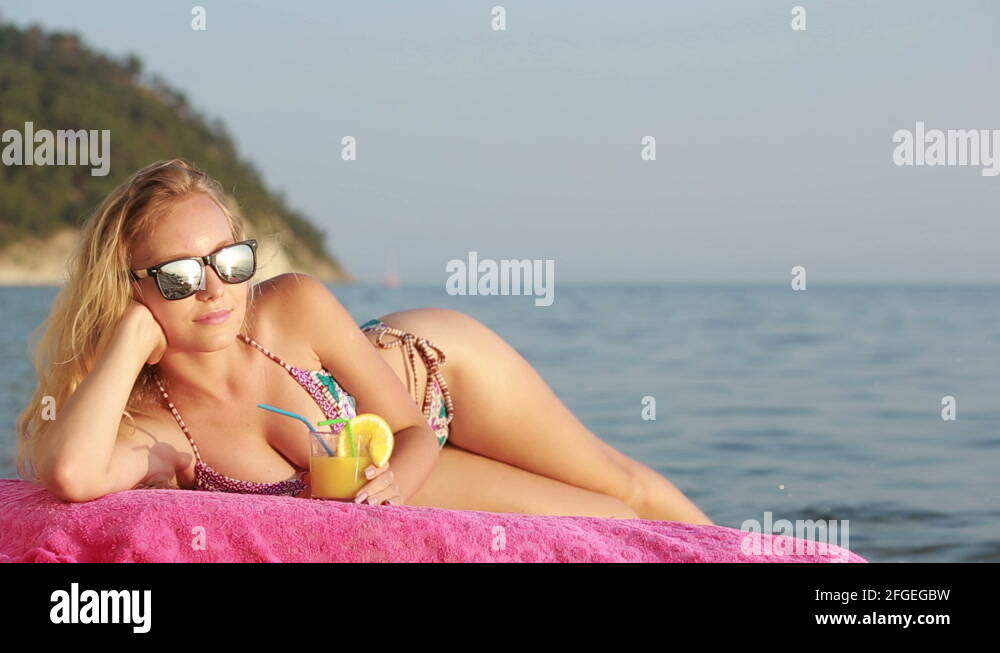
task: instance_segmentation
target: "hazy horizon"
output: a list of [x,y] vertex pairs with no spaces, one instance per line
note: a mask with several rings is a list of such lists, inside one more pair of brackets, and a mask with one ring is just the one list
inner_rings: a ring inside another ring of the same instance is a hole
[[[382,7],[296,3],[88,3],[0,0],[0,20],[80,34],[90,47],[118,58],[133,52],[210,119],[220,118],[267,184],[327,233],[327,247],[352,274],[371,282],[392,267],[405,282],[446,283],[445,263],[476,251],[481,259],[553,259],[558,282],[585,281],[791,283],[793,266],[805,266],[810,288],[837,283],[975,284],[1000,282],[995,250],[1000,181],[972,166],[901,167],[893,164],[893,133],[924,121],[929,129],[999,129],[1000,88],[992,82],[999,49],[1000,6],[981,2],[802,3],[807,11],[807,31],[791,30],[793,3],[731,1],[663,6],[654,3],[438,3]],[[349,134],[358,140],[358,161],[340,160],[341,138]],[[490,7],[506,7],[507,31],[490,31]],[[207,31],[191,30],[191,8],[197,4],[207,8]],[[657,161],[641,161],[641,138],[656,137]],[[122,178],[131,171],[115,169],[112,136],[112,177]]]

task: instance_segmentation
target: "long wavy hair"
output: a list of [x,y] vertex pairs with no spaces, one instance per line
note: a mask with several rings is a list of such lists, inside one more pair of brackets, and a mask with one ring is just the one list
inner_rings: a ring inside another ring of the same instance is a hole
[[[237,210],[230,206],[219,183],[183,159],[157,161],[140,169],[108,195],[83,225],[77,244],[67,263],[67,280],[56,296],[49,316],[32,334],[34,345],[33,360],[38,383],[32,398],[18,419],[17,469],[21,479],[38,480],[36,453],[51,422],[43,417],[46,406],[63,406],[91,370],[133,299],[133,287],[129,272],[135,246],[147,236],[155,220],[167,212],[173,203],[193,193],[203,193],[215,201],[226,215],[234,240],[246,240],[246,223]],[[154,378],[157,366],[146,364],[138,375],[121,416],[135,424],[134,415],[151,415],[151,407],[158,398]],[[251,312],[256,292],[249,286],[247,308],[240,331],[247,335],[247,317]]]

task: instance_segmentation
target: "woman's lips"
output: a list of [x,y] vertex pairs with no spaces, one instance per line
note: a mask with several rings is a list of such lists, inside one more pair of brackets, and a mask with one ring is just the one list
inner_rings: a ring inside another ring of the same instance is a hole
[[228,318],[231,312],[230,310],[223,310],[221,311],[217,311],[195,321],[197,323],[205,325],[211,325],[224,323]]

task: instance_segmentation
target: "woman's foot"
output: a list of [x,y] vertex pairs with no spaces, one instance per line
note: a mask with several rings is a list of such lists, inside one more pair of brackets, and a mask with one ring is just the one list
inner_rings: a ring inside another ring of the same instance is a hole
[[714,522],[671,482],[656,471],[636,461],[632,461],[632,466],[638,475],[635,493],[629,503],[641,519],[676,521],[685,523],[714,525]]

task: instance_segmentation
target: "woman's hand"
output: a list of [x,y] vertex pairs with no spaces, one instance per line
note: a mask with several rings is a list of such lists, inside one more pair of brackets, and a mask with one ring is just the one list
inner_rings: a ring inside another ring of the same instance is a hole
[[146,364],[155,365],[160,361],[167,346],[167,339],[164,331],[149,309],[142,303],[132,300],[122,321],[131,320],[137,325],[149,346],[149,353]]
[[370,479],[359,491],[354,500],[357,504],[365,502],[371,505],[379,505],[383,503],[390,505],[402,505],[402,499],[398,486],[394,483],[393,472],[389,470],[388,460],[382,467],[376,467],[370,464],[366,469],[366,476]]

